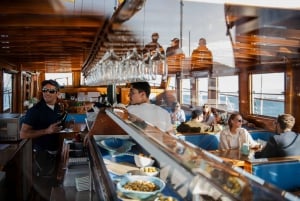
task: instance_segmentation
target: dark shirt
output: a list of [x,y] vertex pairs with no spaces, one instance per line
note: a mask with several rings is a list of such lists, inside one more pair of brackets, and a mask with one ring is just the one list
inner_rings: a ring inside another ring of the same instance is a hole
[[145,53],[150,52],[150,56],[151,54],[152,56],[157,49],[158,47],[160,52],[160,53],[164,55],[165,53],[163,48],[159,43],[155,42],[151,42],[147,44],[146,45],[144,49],[143,50],[144,55]]
[[[49,127],[49,125],[59,121],[58,120],[60,115],[60,107],[56,104],[53,111],[50,107],[48,107],[44,100],[41,100],[41,101],[28,110],[24,118],[23,123],[25,123],[31,126],[35,130],[45,129]],[[37,150],[49,150],[53,151],[58,149],[59,144],[59,134],[48,134],[50,135],[46,135],[39,137],[33,139],[33,148]]]
[[168,57],[180,54],[183,54],[183,50],[181,48],[177,47],[170,46],[172,47],[168,47],[166,50],[166,56]]
[[279,135],[272,136],[265,146],[261,152],[256,152],[255,154],[255,158],[261,158],[276,157],[293,156],[300,155],[300,138],[297,133],[293,132],[289,131],[291,132],[286,132]]

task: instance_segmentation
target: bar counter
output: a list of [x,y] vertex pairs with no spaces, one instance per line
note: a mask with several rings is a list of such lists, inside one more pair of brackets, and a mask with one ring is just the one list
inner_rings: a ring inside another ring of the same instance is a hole
[[5,180],[2,187],[1,191],[0,200],[3,201],[10,200],[21,201],[26,200],[31,190],[32,184],[32,172],[31,174],[32,164],[31,162],[32,158],[32,140],[23,140],[11,142],[0,142],[4,149],[0,150],[0,171],[5,172]]

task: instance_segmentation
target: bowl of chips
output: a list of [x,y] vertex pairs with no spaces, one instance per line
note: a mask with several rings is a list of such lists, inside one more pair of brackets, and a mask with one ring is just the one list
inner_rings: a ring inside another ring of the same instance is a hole
[[157,176],[159,173],[159,168],[152,166],[148,166],[140,168],[140,171],[144,174],[150,176]]
[[165,187],[165,182],[157,177],[141,175],[132,175],[130,176],[124,176],[117,184],[117,190],[123,195],[129,198],[141,200],[143,199],[147,199],[153,197],[153,200]]

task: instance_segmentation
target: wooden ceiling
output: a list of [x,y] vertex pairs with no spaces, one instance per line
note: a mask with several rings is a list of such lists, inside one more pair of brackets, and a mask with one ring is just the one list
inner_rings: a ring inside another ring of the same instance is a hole
[[[141,0],[137,1],[131,0],[125,1],[116,10],[114,14],[109,16],[100,12],[68,12],[61,2],[66,0],[13,0],[2,0],[0,10],[0,60],[19,66],[21,70],[30,71],[59,72],[83,71],[94,65],[104,54],[108,49],[113,48],[120,56],[133,48],[142,49],[142,38],[138,39],[132,30],[124,28],[122,22],[127,20],[125,15],[132,15],[139,10],[145,1]],[[239,67],[259,65],[265,63],[283,62],[287,60],[300,63],[300,12],[296,10],[272,9],[226,5],[225,10],[228,32],[233,35],[232,42],[236,64]],[[132,13],[124,12],[123,8],[135,8]],[[158,26],[157,30],[166,28]]]
[[274,9],[269,8],[247,7],[237,6],[231,5],[225,6],[227,25],[230,33],[232,28],[235,28],[233,46],[235,62],[238,67],[250,67],[262,65],[290,62],[295,63],[299,63],[300,59],[300,10]]
[[80,71],[83,64],[90,52],[98,32],[104,26],[105,18],[103,15],[87,14],[66,13],[62,4],[58,1],[22,0],[14,1],[1,1],[0,14],[0,59],[13,64],[21,65],[21,70],[34,71],[61,72],[67,72],[71,70],[76,70]]

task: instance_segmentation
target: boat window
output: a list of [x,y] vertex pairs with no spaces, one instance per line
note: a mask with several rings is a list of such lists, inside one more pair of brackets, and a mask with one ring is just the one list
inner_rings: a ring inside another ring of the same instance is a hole
[[51,79],[56,80],[59,84],[61,86],[72,86],[73,84],[73,78],[72,73],[45,73],[45,79]]
[[252,114],[276,117],[280,114],[284,114],[285,91],[284,85],[285,81],[285,73],[267,73],[265,74],[253,74],[252,77]]
[[6,73],[4,71],[3,76],[3,108],[3,112],[9,111],[12,107],[12,76],[13,78],[12,74]]
[[175,90],[176,88],[176,78],[174,77],[169,77],[169,82],[167,88],[169,90]]
[[182,79],[181,82],[182,82],[182,86],[180,91],[181,91],[180,93],[182,97],[181,98],[181,103],[184,104],[191,105],[191,86],[190,79]]
[[198,78],[196,79],[197,95],[197,105],[203,105],[208,102],[208,78]]
[[224,105],[226,110],[229,111],[239,111],[239,87],[238,76],[221,76],[223,77],[218,77],[218,86],[217,84],[218,99],[217,103],[220,105]]
[[150,80],[148,81],[150,85],[150,86],[159,87],[161,84],[162,80],[162,76],[160,75],[156,75],[154,80]]

